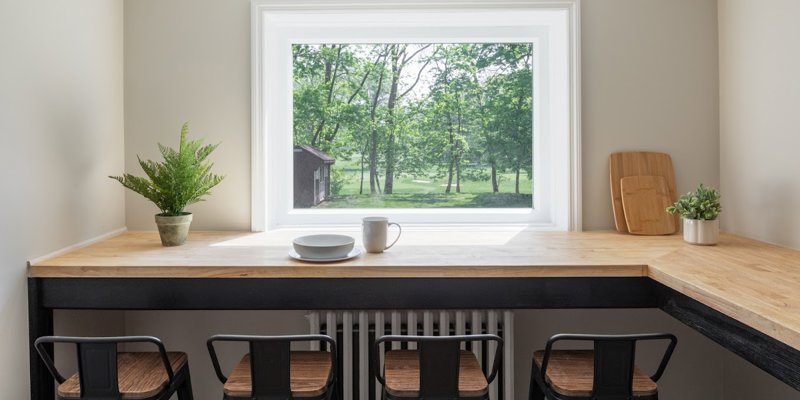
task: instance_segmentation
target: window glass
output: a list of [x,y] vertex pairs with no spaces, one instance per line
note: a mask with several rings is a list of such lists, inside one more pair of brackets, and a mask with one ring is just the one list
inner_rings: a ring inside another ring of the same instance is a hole
[[303,43],[292,45],[294,174],[294,208],[532,208],[533,181],[533,45],[529,43]]

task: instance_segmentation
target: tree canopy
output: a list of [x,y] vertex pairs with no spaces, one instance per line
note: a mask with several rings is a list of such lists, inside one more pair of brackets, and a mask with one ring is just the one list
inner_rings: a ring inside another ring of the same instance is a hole
[[490,182],[487,193],[501,193],[501,177],[510,174],[515,184],[505,191],[520,194],[532,175],[533,84],[532,65],[532,47],[530,43],[495,43],[419,44],[388,43],[384,44],[293,44],[294,101],[293,114],[295,144],[307,144],[318,148],[338,159],[332,177],[334,195],[342,194],[343,165],[350,165],[358,184],[353,186],[358,195],[387,196],[397,193],[396,183],[400,176],[439,178],[444,182],[438,190],[443,194],[460,193],[465,182]]

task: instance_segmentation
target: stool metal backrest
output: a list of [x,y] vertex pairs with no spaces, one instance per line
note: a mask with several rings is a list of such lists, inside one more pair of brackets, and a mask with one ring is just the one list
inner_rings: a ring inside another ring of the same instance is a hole
[[[503,340],[499,336],[490,334],[480,335],[432,336],[410,336],[390,335],[384,336],[376,340],[374,346],[374,359],[373,364],[376,369],[380,368],[379,357],[381,344],[395,342],[418,342],[420,377],[419,397],[427,399],[458,399],[459,395],[460,345],[463,342],[484,341],[493,341],[497,343],[492,369],[486,380],[490,383],[494,380],[498,372],[502,354]],[[383,374],[377,369],[374,373],[379,382],[385,387],[386,383]]]
[[80,385],[80,399],[96,399],[103,400],[121,398],[118,381],[117,348],[119,343],[151,343],[156,346],[168,377],[168,383],[167,388],[175,388],[175,375],[163,343],[158,338],[147,336],[106,337],[73,337],[47,336],[38,338],[34,344],[37,351],[55,380],[60,384],[66,381],[56,368],[50,353],[46,350],[46,346],[56,343],[71,343],[76,345],[78,358],[78,370]]
[[633,380],[635,361],[636,344],[641,341],[668,340],[669,344],[662,357],[657,370],[650,378],[654,382],[658,381],[663,374],[677,343],[677,339],[674,335],[665,333],[656,333],[652,334],[614,335],[560,334],[550,338],[547,343],[541,367],[541,382],[547,382],[547,369],[554,344],[561,341],[592,341],[594,346],[594,371],[592,399],[605,400],[625,400],[633,397]]
[[291,342],[325,342],[330,346],[331,360],[331,373],[328,380],[328,389],[324,397],[328,399],[333,391],[331,387],[336,377],[337,353],[335,341],[328,335],[294,335],[272,336],[228,335],[215,335],[208,339],[207,346],[217,376],[223,384],[229,380],[222,372],[214,345],[215,342],[245,342],[249,343],[252,392],[252,399],[257,400],[291,399]]

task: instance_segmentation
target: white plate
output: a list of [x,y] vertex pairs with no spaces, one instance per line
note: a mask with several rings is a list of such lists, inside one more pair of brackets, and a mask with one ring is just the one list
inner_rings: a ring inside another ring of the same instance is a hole
[[334,258],[305,258],[301,256],[293,249],[290,250],[288,254],[292,258],[300,261],[309,262],[321,263],[341,261],[348,260],[359,256],[362,252],[360,248],[355,248],[346,255],[342,257]]

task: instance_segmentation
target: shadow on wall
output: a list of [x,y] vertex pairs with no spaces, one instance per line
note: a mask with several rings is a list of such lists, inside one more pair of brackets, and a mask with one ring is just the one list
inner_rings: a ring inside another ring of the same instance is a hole
[[723,378],[723,400],[800,400],[800,393],[787,385],[732,353],[726,353],[724,357]]
[[776,212],[752,212],[749,218],[759,218],[750,220],[754,225],[749,227],[738,227],[744,232],[772,243],[791,245],[800,241],[800,225],[796,222],[800,219],[797,210],[798,199],[793,189],[796,185],[796,181],[785,180],[781,181],[759,182],[755,190],[757,202],[753,207],[737,207],[736,210],[783,210]]
[[[2,267],[13,271],[7,271],[0,280],[0,334],[0,358],[4,366],[3,370],[8,372],[0,373],[0,388],[8,388],[2,390],[4,397],[16,393],[22,398],[27,397],[28,384],[22,385],[20,381],[28,382],[28,368],[27,323],[27,289],[23,257],[19,256],[19,251],[7,251],[3,248],[0,252],[3,257],[2,263],[18,260]],[[23,329],[27,333],[24,335],[19,334]]]

